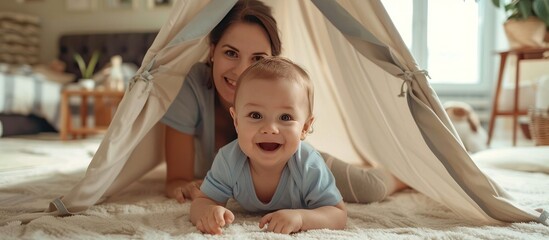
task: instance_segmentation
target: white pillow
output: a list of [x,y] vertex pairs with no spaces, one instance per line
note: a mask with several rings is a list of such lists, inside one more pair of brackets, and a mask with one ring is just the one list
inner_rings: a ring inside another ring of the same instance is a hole
[[506,169],[531,172],[538,172],[549,173],[549,146],[537,146],[535,147],[520,147],[498,148],[481,151],[471,155],[472,159],[479,165],[489,166]]
[[62,72],[58,72],[53,70],[49,67],[44,65],[38,64],[40,65],[35,65],[32,70],[36,73],[41,74],[47,79],[53,82],[56,82],[64,85],[73,82],[76,78],[77,77],[73,74]]

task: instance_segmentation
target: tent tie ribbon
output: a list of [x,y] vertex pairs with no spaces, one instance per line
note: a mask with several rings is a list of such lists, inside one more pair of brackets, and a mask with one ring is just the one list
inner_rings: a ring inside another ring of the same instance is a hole
[[[142,73],[134,75],[131,80],[129,84],[129,90],[131,90],[132,89],[134,84],[139,80],[143,80],[144,81],[149,85],[151,80],[154,78],[149,72],[149,71],[146,70],[142,72]],[[145,89],[147,89],[146,87]]]
[[539,208],[541,209],[535,209],[540,212],[541,212],[541,213],[537,220],[539,222],[546,225],[548,224],[547,221],[547,220],[549,217],[549,213],[543,209]]
[[397,75],[399,77],[402,79],[403,79],[403,83],[401,84],[400,93],[398,96],[399,97],[404,97],[405,93],[404,88],[404,84],[411,85],[415,74],[419,73],[423,74],[430,79],[432,78],[429,75],[427,70],[425,70],[409,71],[407,70],[402,73]]
[[65,216],[72,215],[72,213],[68,211],[66,207],[62,201],[60,196],[59,198],[54,199],[50,204],[50,208],[54,207],[58,212],[60,216]]

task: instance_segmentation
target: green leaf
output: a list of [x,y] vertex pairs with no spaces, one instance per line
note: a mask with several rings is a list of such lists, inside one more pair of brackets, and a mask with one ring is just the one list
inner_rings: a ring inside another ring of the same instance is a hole
[[532,9],[532,0],[518,0],[520,1],[516,1],[518,10],[520,13],[520,18],[525,19],[530,17],[534,15]]
[[74,53],[74,58],[77,64],[82,75],[82,77],[84,77],[86,70],[86,64],[84,60],[80,54],[76,53],[75,55]]
[[535,0],[533,3],[533,10],[536,15],[539,18],[546,24],[547,28],[549,28],[549,0]]
[[94,51],[91,58],[89,63],[88,64],[88,69],[87,67],[85,74],[86,72],[86,77],[84,78],[91,78],[94,72],[94,70],[99,58],[99,54],[100,55],[98,51]]
[[82,78],[88,79],[86,78],[91,78],[94,72],[94,70],[99,59],[100,54],[98,51],[94,51],[90,60],[88,64],[86,64],[86,63],[82,56],[78,53],[74,54],[74,58],[78,66],[82,76]]

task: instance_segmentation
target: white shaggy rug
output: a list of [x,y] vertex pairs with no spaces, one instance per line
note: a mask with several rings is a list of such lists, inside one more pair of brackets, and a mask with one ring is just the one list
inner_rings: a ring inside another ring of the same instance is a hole
[[[124,191],[101,204],[92,207],[80,215],[62,218],[48,217],[41,217],[25,225],[15,221],[0,225],[0,239],[213,239],[221,238],[244,239],[292,239],[296,238],[313,239],[443,239],[549,239],[549,227],[535,222],[492,225],[482,225],[460,217],[443,206],[412,190],[408,190],[394,195],[385,201],[366,205],[358,204],[348,204],[348,221],[347,228],[341,231],[325,230],[316,230],[287,235],[270,233],[259,229],[258,222],[261,216],[247,213],[231,201],[228,206],[235,211],[236,218],[233,224],[224,229],[223,235],[215,236],[202,234],[188,221],[189,203],[179,204],[174,200],[163,197],[164,166],[159,167]],[[98,144],[98,139],[92,139],[63,142],[49,140],[19,139],[0,139],[0,223],[17,214],[45,208],[49,201],[65,193],[81,178],[90,159]],[[485,169],[490,175],[516,197],[517,202],[531,207],[549,209],[549,175],[541,173],[530,173],[499,169]]]

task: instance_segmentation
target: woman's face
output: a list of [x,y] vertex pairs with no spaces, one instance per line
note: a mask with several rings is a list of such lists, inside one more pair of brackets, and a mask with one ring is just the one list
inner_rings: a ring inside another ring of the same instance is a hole
[[232,24],[227,30],[216,45],[211,44],[210,52],[213,63],[213,78],[215,87],[223,105],[227,108],[233,105],[235,91],[237,81],[243,71],[253,63],[267,56],[272,56],[271,47],[268,35],[264,29],[256,24],[238,22]]

